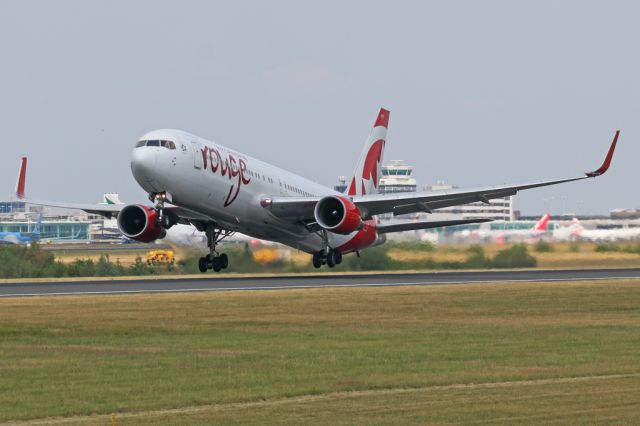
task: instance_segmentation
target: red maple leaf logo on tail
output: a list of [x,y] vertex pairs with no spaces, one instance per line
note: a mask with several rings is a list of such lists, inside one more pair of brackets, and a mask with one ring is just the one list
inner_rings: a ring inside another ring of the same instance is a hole
[[377,188],[378,182],[378,165],[382,159],[382,153],[384,145],[384,139],[380,139],[373,143],[369,150],[365,159],[363,169],[362,178],[368,180],[372,180],[375,188]]

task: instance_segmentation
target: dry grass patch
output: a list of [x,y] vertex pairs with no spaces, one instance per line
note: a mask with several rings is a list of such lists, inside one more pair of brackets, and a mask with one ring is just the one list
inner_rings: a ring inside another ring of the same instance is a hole
[[439,249],[436,251],[428,251],[408,250],[396,248],[391,248],[388,253],[389,257],[395,261],[402,262],[432,261],[435,262],[463,262],[467,260],[468,254],[458,250],[454,251],[450,251],[446,249]]

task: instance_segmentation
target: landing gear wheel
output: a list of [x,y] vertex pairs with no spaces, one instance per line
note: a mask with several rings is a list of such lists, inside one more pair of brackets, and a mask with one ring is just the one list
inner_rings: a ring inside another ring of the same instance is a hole
[[[216,246],[220,241],[234,233],[233,231],[223,229],[216,227],[216,222],[209,222],[205,224],[204,229],[207,239],[207,246],[210,252],[205,258],[209,269],[212,269],[216,272],[227,268],[229,264],[229,260],[227,254],[218,254],[216,250]],[[203,224],[200,224],[199,230],[202,230]]]
[[222,253],[219,257],[220,264],[222,269],[226,269],[227,268],[229,263],[228,258],[228,256],[224,253]]
[[222,268],[221,262],[219,257],[215,257],[212,261],[212,268],[215,272],[219,272]]
[[335,264],[338,265],[342,263],[342,254],[340,250],[335,250],[334,252]]
[[323,263],[322,261],[321,252],[316,252],[313,254],[313,258],[312,261],[313,265],[316,269],[321,267]]
[[200,272],[203,273],[207,272],[209,263],[205,257],[201,257],[199,260],[198,265]]
[[327,255],[326,262],[329,267],[332,268],[336,265],[336,262],[335,251],[331,250]]

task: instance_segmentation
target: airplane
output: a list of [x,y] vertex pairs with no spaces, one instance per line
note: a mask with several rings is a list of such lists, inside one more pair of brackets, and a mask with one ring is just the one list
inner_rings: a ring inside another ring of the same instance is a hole
[[554,230],[553,235],[554,239],[561,240],[571,240],[600,241],[614,241],[631,240],[640,238],[640,227],[619,228],[609,229],[585,229],[577,218],[574,218],[570,225],[558,228]]
[[42,219],[40,214],[34,227],[31,232],[0,232],[0,244],[29,244],[40,240],[41,236],[41,231],[40,231]]
[[492,230],[488,229],[466,230],[456,232],[452,235],[454,238],[458,235],[463,238],[470,239],[492,240],[498,243],[503,243],[506,241],[521,241],[535,239],[543,236],[546,234],[550,218],[549,213],[545,213],[530,229],[498,229]]
[[209,253],[199,259],[199,269],[203,273],[210,269],[217,272],[228,267],[228,255],[216,251],[217,243],[237,231],[255,238],[278,242],[311,254],[314,267],[333,266],[341,263],[343,254],[355,253],[386,242],[386,233],[490,221],[486,219],[427,221],[381,225],[375,216],[389,212],[395,215],[420,212],[431,212],[436,209],[479,201],[487,203],[492,199],[515,195],[518,191],[597,177],[605,173],[610,166],[620,131],[616,133],[602,165],[596,170],[577,176],[555,180],[484,188],[385,194],[377,193],[390,112],[381,107],[344,194],[277,167],[216,143],[180,130],[168,129],[154,130],[142,136],[132,150],[130,165],[134,179],[148,193],[151,204],[103,205],[34,200],[26,197],[25,186],[27,157],[22,157],[16,191],[17,197],[31,204],[80,210],[109,217],[117,216],[118,229],[128,238],[142,242],[151,242],[164,237],[167,229],[178,223],[191,224],[206,234]]

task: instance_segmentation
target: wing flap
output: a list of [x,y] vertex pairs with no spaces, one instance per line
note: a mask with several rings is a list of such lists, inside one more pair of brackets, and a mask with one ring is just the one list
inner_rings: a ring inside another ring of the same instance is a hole
[[428,229],[459,225],[490,222],[493,220],[486,218],[480,218],[478,219],[448,220],[442,221],[424,221],[400,223],[385,225],[377,225],[376,229],[378,233],[382,234],[386,233]]
[[267,208],[275,216],[282,219],[296,221],[301,221],[306,222],[314,219],[314,210],[315,206],[320,199],[319,197],[273,197],[263,199],[261,202],[262,207]]

